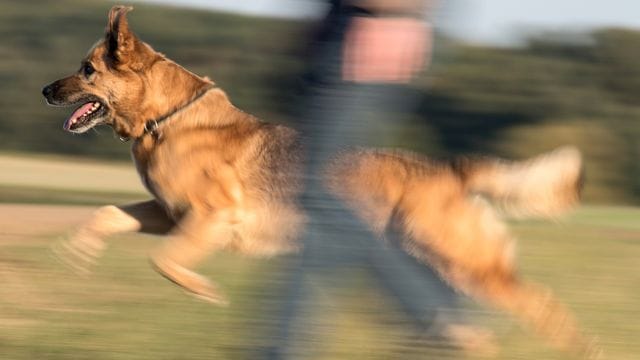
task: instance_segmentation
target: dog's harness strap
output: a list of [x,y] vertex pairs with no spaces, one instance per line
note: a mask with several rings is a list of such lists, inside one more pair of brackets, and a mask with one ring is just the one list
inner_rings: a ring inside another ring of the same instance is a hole
[[159,137],[159,128],[161,124],[169,119],[176,114],[184,110],[204,96],[207,92],[218,87],[212,84],[203,91],[191,100],[182,106],[177,108],[170,112],[158,118],[147,121],[144,125],[144,134],[150,134],[155,137]]

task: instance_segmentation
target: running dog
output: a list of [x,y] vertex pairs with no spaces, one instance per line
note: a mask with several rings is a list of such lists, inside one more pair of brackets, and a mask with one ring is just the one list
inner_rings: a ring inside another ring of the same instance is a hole
[[[103,206],[62,245],[59,255],[81,271],[103,252],[106,237],[128,231],[170,235],[152,254],[150,260],[158,272],[194,295],[220,305],[227,302],[212,282],[191,270],[213,252],[228,248],[245,254],[269,256],[298,250],[297,240],[306,220],[296,201],[301,188],[301,145],[294,129],[264,122],[234,107],[223,90],[207,78],[199,77],[152,49],[130,30],[126,15],[132,7],[115,6],[110,10],[105,37],[92,47],[76,73],[47,85],[42,92],[50,105],[78,107],[64,123],[64,130],[80,134],[98,125],[110,125],[122,139],[131,139],[133,159],[142,182],[154,198],[149,201],[123,206]],[[402,247],[425,264],[433,267],[455,288],[479,300],[485,300],[531,324],[559,347],[590,355],[596,352],[580,333],[570,314],[546,289],[523,282],[514,267],[514,243],[499,215],[504,212],[525,215],[557,216],[578,203],[582,165],[580,153],[574,148],[563,148],[523,162],[510,162],[498,159],[465,157],[445,162],[398,150],[356,149],[339,154],[326,168],[326,187],[350,206],[381,237],[390,227],[403,234]]]

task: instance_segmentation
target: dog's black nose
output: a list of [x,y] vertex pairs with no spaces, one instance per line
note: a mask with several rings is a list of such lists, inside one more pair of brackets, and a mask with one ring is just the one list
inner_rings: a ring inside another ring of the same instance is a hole
[[46,86],[42,89],[42,93],[44,97],[49,98],[54,92],[57,87],[58,87],[56,82],[53,83]]
[[42,93],[44,97],[48,97],[52,94],[53,90],[52,86],[48,85],[42,89]]

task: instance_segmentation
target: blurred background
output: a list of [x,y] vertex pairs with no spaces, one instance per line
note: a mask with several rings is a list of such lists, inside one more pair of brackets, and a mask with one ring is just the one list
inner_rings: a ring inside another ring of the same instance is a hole
[[[409,115],[400,131],[388,134],[387,143],[439,156],[473,152],[521,159],[568,143],[579,147],[586,159],[585,206],[558,224],[529,221],[514,224],[523,274],[551,286],[590,332],[599,337],[610,359],[634,359],[640,351],[635,335],[640,329],[640,207],[640,40],[640,5],[632,0],[612,0],[595,4],[576,1],[443,0],[435,20],[436,36],[432,67],[411,85],[420,98],[419,111]],[[89,47],[102,36],[111,2],[90,0],[0,1],[0,329],[0,359],[254,359],[268,346],[270,315],[277,302],[274,285],[283,275],[279,270],[288,259],[254,260],[227,254],[219,256],[204,268],[229,294],[233,306],[221,310],[186,297],[147,267],[146,254],[157,238],[120,235],[91,279],[78,278],[56,263],[48,252],[48,245],[86,218],[97,205],[147,198],[129,159],[129,144],[122,143],[107,127],[76,137],[62,131],[62,124],[70,109],[47,108],[40,93],[43,85],[77,70]],[[293,107],[304,71],[305,39],[324,9],[322,0],[202,1],[135,1],[130,20],[133,30],[156,49],[196,73],[216,80],[239,108],[269,121],[294,124]],[[353,274],[353,292],[340,300],[347,310],[317,317],[337,330],[318,337],[309,359],[367,359],[465,357],[414,343],[403,327],[389,327],[395,310],[368,285],[370,278]],[[502,350],[497,359],[563,359],[504,315],[469,302],[469,316],[494,331]],[[369,299],[367,312],[360,308],[362,296]]]

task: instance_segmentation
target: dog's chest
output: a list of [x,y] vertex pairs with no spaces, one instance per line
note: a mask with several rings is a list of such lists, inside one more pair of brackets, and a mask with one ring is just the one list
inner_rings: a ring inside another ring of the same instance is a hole
[[145,187],[167,210],[170,214],[178,216],[186,210],[189,206],[189,191],[193,190],[185,183],[186,174],[185,163],[180,161],[174,157],[166,155],[171,151],[158,151],[158,147],[154,145],[143,142],[134,146],[132,151],[135,164],[142,183]]
[[208,212],[215,209],[230,208],[239,206],[245,198],[247,182],[242,180],[238,169],[223,150],[216,146],[206,148],[194,146],[189,142],[174,141],[168,139],[163,143],[142,142],[133,148],[133,154],[141,181],[151,194],[166,208],[169,213],[179,215],[191,210]]

